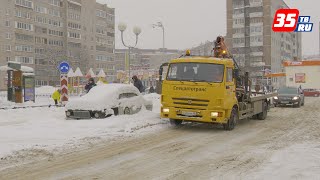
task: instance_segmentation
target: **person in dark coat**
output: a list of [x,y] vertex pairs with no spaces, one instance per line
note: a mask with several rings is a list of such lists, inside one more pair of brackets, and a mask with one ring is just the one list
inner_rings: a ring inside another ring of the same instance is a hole
[[155,90],[153,86],[151,86],[149,90],[149,93],[155,93]]
[[132,78],[132,79],[134,83],[134,85],[140,92],[141,94],[144,90],[144,88],[142,83],[140,79],[138,79],[138,78],[135,74]]
[[85,89],[87,93],[95,86],[96,86],[96,84],[93,78],[90,78],[88,82],[85,86]]

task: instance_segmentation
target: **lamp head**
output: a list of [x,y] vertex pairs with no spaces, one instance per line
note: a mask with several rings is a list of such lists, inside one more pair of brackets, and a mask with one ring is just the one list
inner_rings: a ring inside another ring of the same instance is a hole
[[125,23],[119,23],[118,26],[119,31],[123,32],[124,31],[126,30],[127,26]]
[[140,27],[135,26],[133,29],[133,33],[138,36],[142,31]]

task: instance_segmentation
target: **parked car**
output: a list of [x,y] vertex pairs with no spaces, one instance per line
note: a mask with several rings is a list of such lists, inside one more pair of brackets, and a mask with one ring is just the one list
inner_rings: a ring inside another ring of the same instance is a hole
[[320,95],[320,90],[312,89],[304,89],[303,92],[304,92],[304,96],[311,97],[319,97]]
[[132,114],[139,112],[143,107],[151,111],[153,106],[151,101],[146,100],[140,93],[137,88],[132,85],[126,84],[103,84],[92,88],[88,93],[78,99],[72,100],[66,105],[66,118],[79,119],[102,118],[108,117],[113,115]]
[[304,96],[303,92],[301,92],[298,88],[288,87],[284,87],[282,88],[281,88],[277,91],[278,95],[279,96],[274,97],[274,102],[275,106],[286,105],[291,105],[297,107],[304,106]]

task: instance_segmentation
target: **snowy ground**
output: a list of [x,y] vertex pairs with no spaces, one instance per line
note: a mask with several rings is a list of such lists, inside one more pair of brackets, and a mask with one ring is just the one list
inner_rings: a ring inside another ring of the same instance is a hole
[[[22,109],[0,110],[0,158],[9,160],[30,155],[35,156],[47,155],[53,152],[60,152],[69,149],[81,147],[81,145],[85,146],[89,143],[98,142],[101,140],[113,139],[117,137],[139,136],[152,131],[163,128],[163,126],[155,126],[161,124],[167,124],[166,121],[159,120],[159,112],[160,106],[159,99],[159,95],[154,94],[150,94],[145,96],[147,100],[152,100],[154,104],[154,112],[144,110],[137,114],[129,116],[111,117],[104,119],[80,120],[66,120],[65,115],[64,108],[58,107],[47,107]],[[43,97],[37,99],[37,105],[42,104],[39,102],[51,102],[50,98]],[[19,105],[27,107],[28,103]],[[14,102],[11,106],[17,106]],[[30,105],[36,105],[32,103]],[[1,162],[0,167],[1,170]]]
[[[218,127],[205,124],[188,124],[178,128],[171,128],[166,121],[159,118],[160,100],[158,95],[151,94],[144,96],[154,102],[154,112],[143,111],[133,116],[120,116],[97,120],[65,120],[63,108],[41,108],[6,110],[0,110],[0,179],[13,179],[26,175],[26,179],[129,179],[267,179],[320,179],[320,146],[319,142],[320,134],[320,98],[306,98],[306,106],[299,108],[272,108],[266,121],[258,121],[250,120],[240,122],[234,131],[227,132]],[[33,164],[19,167],[12,167],[33,160],[39,161]]]

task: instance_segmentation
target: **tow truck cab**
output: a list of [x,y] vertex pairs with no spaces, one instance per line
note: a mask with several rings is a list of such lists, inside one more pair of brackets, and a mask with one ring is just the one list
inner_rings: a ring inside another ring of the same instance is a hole
[[161,101],[162,105],[161,110],[161,117],[171,119],[177,122],[185,121],[226,124],[227,123],[233,109],[238,109],[238,102],[236,94],[236,88],[234,76],[234,63],[232,59],[228,59],[211,57],[199,57],[185,56],[185,57],[172,60],[168,63],[168,69],[166,76],[162,82],[162,86]]

